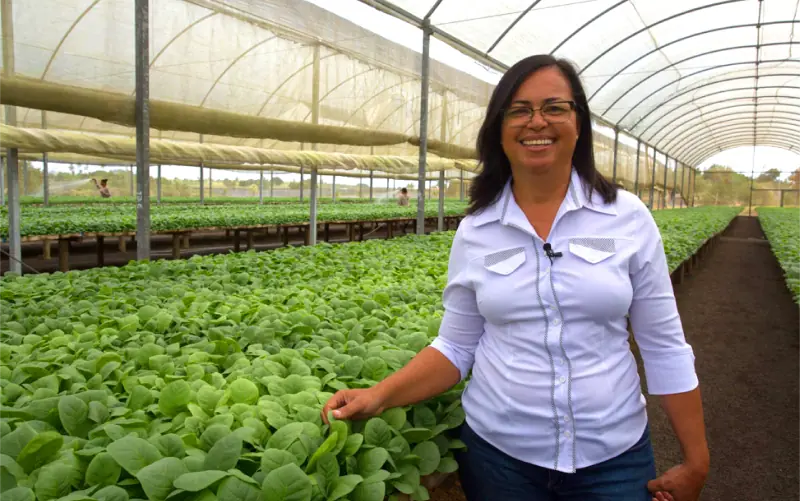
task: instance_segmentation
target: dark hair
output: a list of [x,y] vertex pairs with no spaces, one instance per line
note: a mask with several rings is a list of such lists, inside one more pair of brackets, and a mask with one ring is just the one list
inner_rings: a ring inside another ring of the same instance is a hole
[[487,108],[486,116],[479,132],[477,146],[479,160],[482,165],[481,171],[473,180],[469,191],[470,203],[466,213],[472,214],[492,204],[501,193],[511,174],[511,166],[501,144],[501,134],[504,110],[509,104],[514,94],[529,76],[540,69],[554,66],[560,69],[569,82],[577,106],[576,111],[579,123],[579,135],[573,155],[573,164],[578,173],[590,187],[588,197],[596,189],[606,203],[615,202],[618,188],[602,176],[597,170],[594,157],[591,116],[585,92],[576,69],[569,61],[548,55],[534,55],[519,61],[505,73],[495,88]]
[[408,192],[407,188],[404,187],[400,189],[401,193],[406,194]]
[[107,183],[108,179],[101,179],[101,183]]

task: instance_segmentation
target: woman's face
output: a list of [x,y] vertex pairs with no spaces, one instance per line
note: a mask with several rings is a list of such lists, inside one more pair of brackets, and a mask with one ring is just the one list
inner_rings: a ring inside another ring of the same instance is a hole
[[[553,168],[571,168],[573,154],[578,138],[578,118],[576,112],[567,102],[574,101],[571,87],[567,79],[557,67],[548,67],[539,70],[530,75],[517,90],[504,114],[501,130],[501,144],[514,172],[521,169],[537,173],[543,173]],[[537,108],[532,119],[524,108]],[[542,105],[549,116],[543,117]]]

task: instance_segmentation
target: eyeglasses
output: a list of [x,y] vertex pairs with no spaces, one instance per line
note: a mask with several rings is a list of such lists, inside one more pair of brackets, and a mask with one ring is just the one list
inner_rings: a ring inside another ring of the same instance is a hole
[[548,103],[538,108],[521,105],[516,105],[506,109],[504,113],[504,118],[508,125],[514,127],[524,127],[532,120],[537,110],[539,110],[544,120],[552,124],[565,122],[570,118],[571,114],[577,107],[575,101],[557,101]]

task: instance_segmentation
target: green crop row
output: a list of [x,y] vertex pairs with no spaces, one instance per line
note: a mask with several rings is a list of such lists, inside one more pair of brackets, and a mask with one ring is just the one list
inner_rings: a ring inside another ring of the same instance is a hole
[[800,304],[800,211],[795,208],[758,208],[758,217],[763,230],[768,239],[773,252],[783,269],[787,285],[791,292],[796,302]]
[[[3,500],[154,500],[378,501],[404,493],[419,501],[429,497],[420,477],[457,469],[454,452],[465,446],[453,433],[465,420],[459,399],[464,384],[426,402],[388,411],[371,420],[323,423],[319,415],[323,404],[337,389],[370,387],[404,365],[437,334],[442,311],[441,301],[453,232],[350,244],[316,246],[199,257],[183,260],[130,263],[125,267],[3,278],[0,283],[0,484]],[[673,267],[704,241],[723,227],[733,212],[715,207],[655,213]],[[689,229],[694,236],[690,242],[677,234]]]
[[697,252],[707,239],[725,229],[741,210],[735,207],[723,207],[709,206],[684,209],[676,209],[656,211],[653,215],[662,235],[670,272],[675,271],[683,261]]
[[[49,196],[49,204],[54,205],[74,205],[97,204],[111,205],[124,204],[135,204],[135,196],[117,196],[110,198],[103,198],[99,196]],[[205,198],[204,204],[259,204],[259,197],[214,196]],[[161,204],[182,204],[199,203],[199,197],[173,196],[169,197],[162,197]],[[300,203],[298,197],[268,197],[264,196],[263,204],[293,204]],[[20,205],[42,205],[45,201],[39,196],[21,196]],[[370,203],[369,198],[338,198],[335,203]],[[319,197],[318,203],[332,203],[333,199],[329,197]],[[156,196],[151,192],[151,203],[156,205]]]
[[[151,206],[151,230],[160,231],[220,227],[302,223],[309,221],[309,206],[304,204],[266,205],[175,205]],[[23,207],[21,211],[21,236],[37,236],[82,233],[136,231],[136,208],[130,205],[96,205],[82,206]],[[370,204],[325,204],[318,207],[318,221],[350,221],[416,217],[416,206],[401,207],[393,203],[374,203]],[[449,200],[445,205],[445,215],[463,215],[466,204]],[[8,222],[7,211],[3,211],[0,221],[0,236],[8,238]],[[428,204],[425,214],[431,217],[438,215],[438,204]]]

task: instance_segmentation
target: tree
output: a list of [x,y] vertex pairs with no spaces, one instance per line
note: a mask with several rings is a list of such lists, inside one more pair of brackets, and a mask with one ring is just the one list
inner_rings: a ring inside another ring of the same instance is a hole
[[780,170],[776,168],[773,168],[766,171],[759,175],[756,181],[763,182],[777,182],[781,174]]
[[789,181],[793,187],[797,187],[800,186],[800,168],[798,168],[790,175],[789,180]]

